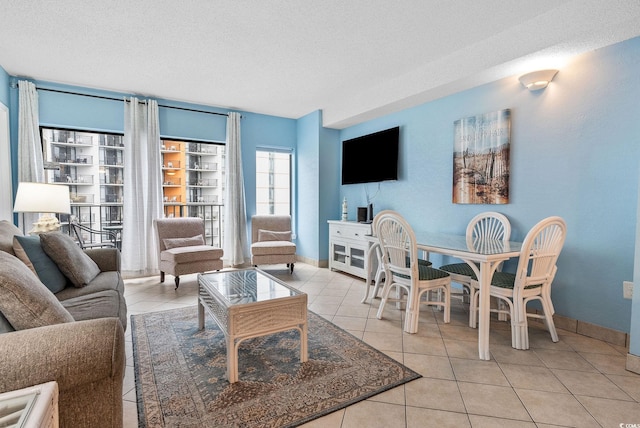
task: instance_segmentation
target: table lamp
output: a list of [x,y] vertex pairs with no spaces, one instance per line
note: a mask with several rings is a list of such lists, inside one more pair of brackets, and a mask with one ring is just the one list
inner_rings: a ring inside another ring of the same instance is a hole
[[50,213],[71,214],[70,206],[69,189],[67,185],[60,185],[30,182],[20,182],[17,189],[16,198],[13,211],[17,213],[40,213],[42,214],[37,222],[33,223],[33,228],[29,233],[33,235],[45,232],[60,230],[60,224],[57,218]]

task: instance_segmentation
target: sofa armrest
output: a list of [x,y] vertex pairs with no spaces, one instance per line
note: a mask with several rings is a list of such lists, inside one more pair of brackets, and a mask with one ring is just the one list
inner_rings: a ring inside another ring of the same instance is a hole
[[91,249],[86,249],[84,250],[98,266],[102,272],[113,271],[121,272],[121,258],[120,251],[115,248],[95,248]]
[[119,320],[115,318],[102,318],[92,320],[72,322],[0,334],[0,359],[2,366],[2,376],[0,376],[0,392],[11,391],[51,381],[57,381],[59,389],[59,402],[60,426],[91,427],[97,426],[122,427],[123,422],[122,409],[122,393],[125,363],[125,351],[124,332]]

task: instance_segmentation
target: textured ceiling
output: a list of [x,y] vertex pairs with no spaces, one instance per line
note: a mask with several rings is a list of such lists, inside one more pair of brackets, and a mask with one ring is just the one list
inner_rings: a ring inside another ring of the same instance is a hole
[[548,66],[560,67],[569,57],[640,35],[640,1],[636,0],[526,0],[326,0],[322,1],[296,0],[141,0],[85,1],[0,0],[0,64],[10,75],[294,118],[322,109],[325,127],[341,128],[478,85]]

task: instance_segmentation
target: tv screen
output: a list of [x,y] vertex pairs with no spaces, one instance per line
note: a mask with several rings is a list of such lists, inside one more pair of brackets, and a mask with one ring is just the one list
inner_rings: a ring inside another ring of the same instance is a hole
[[343,141],[342,148],[342,184],[352,184],[378,182],[398,179],[399,126],[367,135]]

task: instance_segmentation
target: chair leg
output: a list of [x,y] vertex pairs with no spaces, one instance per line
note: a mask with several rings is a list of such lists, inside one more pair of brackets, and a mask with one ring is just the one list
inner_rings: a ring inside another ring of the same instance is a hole
[[165,272],[161,271],[160,274],[160,282],[163,283],[165,279]]
[[290,266],[290,273],[292,274],[294,270],[294,263],[291,263]]
[[179,286],[180,279],[179,276],[176,276],[175,279],[175,285],[176,285],[175,289],[177,290]]
[[544,313],[544,318],[546,326],[550,333],[553,342],[558,342],[559,338],[557,333],[553,319],[553,310],[551,305],[550,307],[550,303],[544,296],[540,299],[541,301]]
[[382,291],[382,297],[380,305],[376,315],[377,320],[378,319],[382,319],[382,315],[389,295],[391,291],[391,287],[392,285],[390,280],[388,284],[385,280],[385,284]]

